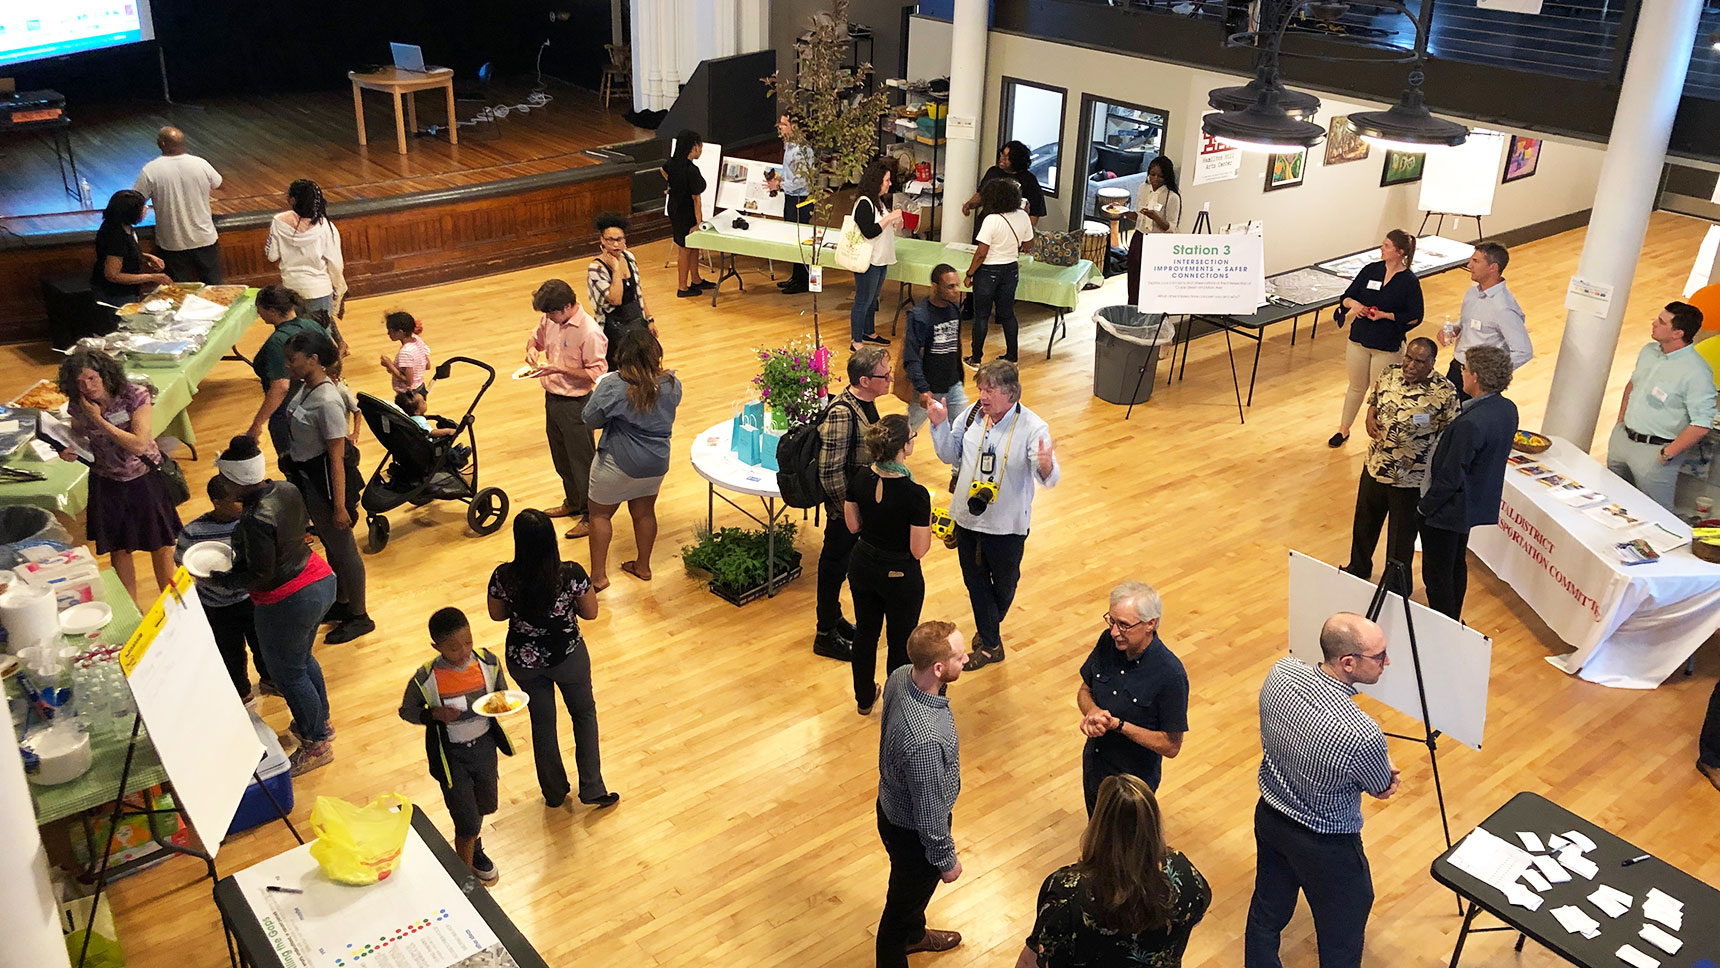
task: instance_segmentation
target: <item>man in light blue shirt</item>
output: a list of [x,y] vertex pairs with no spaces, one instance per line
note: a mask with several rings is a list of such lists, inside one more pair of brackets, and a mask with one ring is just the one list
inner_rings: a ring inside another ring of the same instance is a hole
[[1663,507],[1673,510],[1677,478],[1687,451],[1709,432],[1716,418],[1716,387],[1711,367],[1691,346],[1702,322],[1702,312],[1694,306],[1675,300],[1655,317],[1651,330],[1652,341],[1641,350],[1621,404],[1619,420],[1608,442],[1607,467]]
[[1474,286],[1465,293],[1455,334],[1443,328],[1438,335],[1442,345],[1451,346],[1455,342],[1454,357],[1448,369],[1448,377],[1458,389],[1459,403],[1470,398],[1462,389],[1462,368],[1469,350],[1477,346],[1488,345],[1501,347],[1508,352],[1513,371],[1533,358],[1532,344],[1526,328],[1525,313],[1504,281],[1503,275],[1509,260],[1508,250],[1497,242],[1482,242],[1476,245],[1467,267]]
[[976,375],[978,402],[954,415],[936,398],[927,406],[937,457],[956,468],[956,485],[951,507],[959,560],[977,624],[968,670],[1005,659],[1000,627],[1014,599],[1037,486],[1054,487],[1061,477],[1046,422],[1018,402],[1021,391],[1017,366],[1003,359],[982,364]]
[[[783,218],[789,222],[810,223],[812,215],[812,206],[804,205],[810,190],[804,173],[813,169],[816,162],[812,149],[804,140],[799,128],[787,113],[781,113],[777,125],[777,130],[784,145],[784,157],[778,176],[768,187],[783,191],[784,205]],[[796,261],[793,266],[790,278],[777,286],[786,294],[807,293],[809,286],[808,269],[804,263]]]

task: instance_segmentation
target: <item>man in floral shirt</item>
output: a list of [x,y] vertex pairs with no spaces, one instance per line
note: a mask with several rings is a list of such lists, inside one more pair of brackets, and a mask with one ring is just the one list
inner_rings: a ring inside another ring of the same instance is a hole
[[1431,339],[1417,338],[1407,343],[1402,362],[1385,369],[1370,392],[1365,426],[1372,440],[1360,478],[1356,502],[1350,560],[1344,571],[1368,580],[1382,525],[1389,519],[1386,560],[1403,562],[1406,582],[1413,586],[1408,567],[1413,559],[1417,529],[1416,506],[1433,448],[1439,434],[1455,419],[1458,409],[1455,387],[1444,377],[1436,374],[1437,346]]

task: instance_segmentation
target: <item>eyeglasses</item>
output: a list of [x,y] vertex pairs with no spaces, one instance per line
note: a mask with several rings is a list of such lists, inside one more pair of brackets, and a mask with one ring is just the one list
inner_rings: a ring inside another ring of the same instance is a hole
[[1124,632],[1131,631],[1145,624],[1148,620],[1140,620],[1130,623],[1125,623],[1116,619],[1111,613],[1107,612],[1102,616],[1105,624],[1113,629]]
[[891,373],[887,371],[883,373],[869,373],[865,375],[868,377],[878,379],[891,379]]
[[1346,654],[1346,657],[1351,657],[1361,659],[1369,659],[1382,664],[1388,659],[1388,650],[1381,650],[1380,652],[1372,654],[1358,653],[1352,653]]

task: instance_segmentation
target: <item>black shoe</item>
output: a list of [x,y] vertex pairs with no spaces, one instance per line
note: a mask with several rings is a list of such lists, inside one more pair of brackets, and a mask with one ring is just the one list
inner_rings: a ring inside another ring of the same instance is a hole
[[983,361],[980,355],[974,354],[963,359],[963,363],[970,368],[976,368],[980,366]]
[[339,624],[347,621],[354,617],[346,603],[340,602],[334,602],[321,619],[319,624]]
[[862,337],[862,342],[877,345],[890,345],[891,340],[876,333],[871,333]]
[[693,287],[677,290],[677,298],[691,298],[700,296],[704,293],[699,288]]
[[1013,364],[1018,362],[1017,356],[1010,354],[1004,354],[994,358],[998,361],[1005,361]]
[[857,633],[857,629],[853,622],[843,617],[839,617],[835,625],[834,631],[837,635],[851,643],[854,639]]
[[1348,435],[1339,432],[1332,435],[1327,442],[1328,446],[1332,448],[1340,448],[1348,441]]
[[703,291],[708,291],[717,287],[717,284],[712,281],[702,279],[694,283],[690,287]]
[[480,838],[475,845],[472,866],[474,872],[482,883],[488,885],[494,883],[500,875],[494,864],[483,851]]
[[789,284],[780,287],[782,293],[786,295],[804,294],[810,291],[808,286],[804,284]]
[[992,664],[1004,661],[1004,648],[1001,643],[992,647],[987,647],[976,637],[975,646],[970,653],[970,657],[964,667],[964,671],[974,670]]
[[852,643],[833,631],[819,631],[815,636],[813,650],[816,655],[845,662],[852,661]]
[[544,794],[544,800],[545,806],[551,809],[557,809],[565,805],[567,794],[565,791],[554,797]]
[[360,614],[343,621],[325,636],[325,644],[341,644],[363,636],[375,630],[375,622],[366,615]]
[[581,798],[581,802],[600,809],[610,807],[619,802],[620,798],[620,794],[615,792],[608,792],[600,797],[592,799]]

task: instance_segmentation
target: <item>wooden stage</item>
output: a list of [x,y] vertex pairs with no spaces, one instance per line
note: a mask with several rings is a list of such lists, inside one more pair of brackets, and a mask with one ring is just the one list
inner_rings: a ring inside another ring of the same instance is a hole
[[[87,274],[93,257],[90,246],[103,204],[112,192],[131,187],[142,164],[157,156],[155,133],[169,123],[186,131],[191,151],[209,160],[225,178],[214,204],[228,281],[258,284],[276,280],[277,272],[260,254],[268,219],[285,206],[284,191],[295,178],[313,178],[322,186],[346,247],[349,282],[356,296],[382,294],[428,283],[552,261],[587,247],[590,219],[604,210],[629,211],[633,166],[585,154],[589,149],[634,143],[654,136],[623,121],[620,103],[607,110],[593,92],[551,81],[548,104],[460,129],[460,144],[450,146],[445,135],[409,137],[407,155],[395,149],[392,106],[382,95],[365,95],[370,145],[359,146],[350,89],[263,99],[217,98],[194,107],[141,102],[83,107],[70,104],[70,136],[79,172],[94,188],[94,211],[85,210],[63,191],[55,155],[46,139],[20,136],[5,142],[0,169],[0,341],[43,338],[46,318],[40,290],[44,279]],[[458,116],[468,120],[487,105],[524,104],[532,84],[493,82],[484,101],[457,101]],[[444,100],[440,92],[421,93],[420,125],[446,124]],[[648,222],[638,234],[648,238],[665,230]]]

